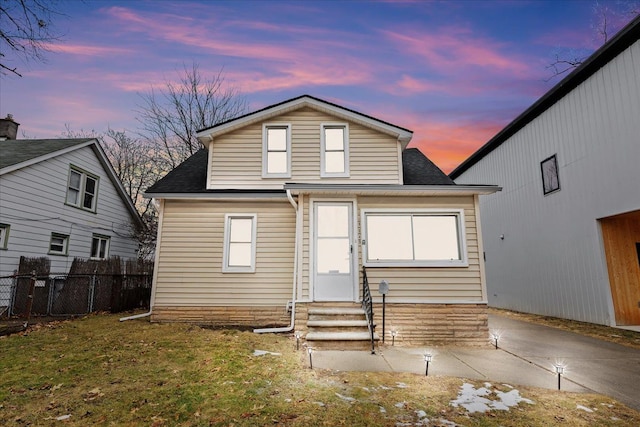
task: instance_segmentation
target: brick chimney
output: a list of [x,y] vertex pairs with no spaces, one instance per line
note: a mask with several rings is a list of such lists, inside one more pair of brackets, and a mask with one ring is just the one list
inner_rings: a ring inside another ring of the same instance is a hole
[[17,134],[19,123],[15,122],[11,114],[7,114],[6,118],[0,119],[0,140],[13,140],[17,139]]

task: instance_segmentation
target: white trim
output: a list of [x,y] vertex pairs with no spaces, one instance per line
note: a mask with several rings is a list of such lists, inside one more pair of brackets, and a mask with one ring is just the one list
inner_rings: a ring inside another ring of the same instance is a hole
[[347,196],[360,195],[378,195],[382,196],[391,195],[413,195],[417,196],[458,195],[472,195],[476,194],[485,195],[492,194],[502,190],[500,186],[486,185],[409,185],[385,184],[332,184],[324,183],[320,184],[302,183],[284,183],[284,190],[291,190],[292,195],[297,195],[303,193],[307,194],[328,195],[343,195]]
[[[252,214],[238,213],[227,213],[224,217],[224,235],[223,258],[222,273],[254,273],[255,271],[256,260],[257,232],[257,214],[253,213]],[[251,242],[251,264],[247,267],[232,267],[228,266],[229,246],[231,220],[237,218],[252,219]]]
[[[320,124],[321,144],[320,154],[321,172],[321,178],[345,178],[350,176],[349,141],[349,127],[348,123],[340,122],[328,122]],[[325,155],[326,151],[325,130],[328,128],[341,128],[343,131],[343,168],[343,172],[337,173],[330,173],[325,171]]]
[[404,185],[404,181],[403,160],[403,152],[402,148],[400,144],[398,144],[398,150],[397,148],[398,154],[398,172],[399,176],[398,181],[400,185]]
[[[364,266],[368,268],[383,267],[469,267],[467,249],[464,209],[422,208],[365,208],[361,210],[361,230],[362,262]],[[409,215],[416,214],[447,215],[455,215],[457,224],[458,234],[458,245],[461,259],[448,261],[447,260],[399,261],[372,261],[368,260],[367,235],[367,228],[366,215],[369,214],[388,214]]]
[[210,142],[209,140],[208,149],[207,164],[205,189],[211,189],[212,176],[212,172],[211,167],[213,159],[213,141],[212,138]]
[[305,107],[309,107],[319,110],[348,121],[361,124],[369,128],[372,128],[389,135],[395,136],[404,149],[412,139],[413,132],[354,111],[307,96],[303,96],[298,98],[267,108],[201,131],[196,134],[198,138],[210,136],[214,138],[238,128],[254,123],[266,120],[289,111]]
[[154,256],[154,264],[151,293],[149,313],[151,313],[155,304],[156,297],[158,285],[159,266],[160,258],[160,252],[162,248],[162,237],[164,225],[164,216],[165,202],[162,198],[160,201],[159,199],[158,214],[158,227],[156,237],[156,246]]
[[[291,123],[271,122],[269,123],[263,123],[262,128],[262,178],[291,178]],[[279,129],[286,128],[286,143],[287,171],[284,173],[268,173],[268,131],[270,128]]]
[[160,193],[144,194],[144,198],[160,199],[183,200],[190,200],[213,199],[217,201],[240,201],[271,202],[275,199],[287,200],[286,193],[283,192],[279,193]]
[[[48,254],[51,255],[60,255],[64,256],[68,255],[70,235],[62,233],[56,232],[52,232],[50,238]],[[52,249],[51,246],[52,246],[54,237],[61,238],[63,247],[62,251],[57,251]]]
[[[101,260],[108,259],[109,257],[111,240],[111,236],[106,235],[97,233],[93,233],[91,239],[90,259],[95,260]],[[106,241],[104,257],[97,256],[93,257],[93,241],[97,238],[99,242],[97,250],[99,256],[100,248],[100,241]]]
[[486,274],[485,257],[482,233],[480,213],[479,199],[479,195],[474,195],[474,210],[475,218],[476,234],[478,245],[478,252],[480,272],[482,296],[484,300],[488,300],[488,292],[486,282]]

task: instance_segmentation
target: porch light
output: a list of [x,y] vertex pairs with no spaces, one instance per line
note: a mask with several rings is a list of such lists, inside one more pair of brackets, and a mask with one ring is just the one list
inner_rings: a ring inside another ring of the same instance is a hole
[[561,376],[564,374],[565,366],[561,364],[555,364],[554,367],[557,374],[558,388],[559,391],[561,388]]
[[428,376],[429,365],[432,360],[433,356],[431,353],[426,352],[424,355],[425,364],[426,364],[425,376]]
[[392,338],[392,346],[394,346],[395,340],[396,335],[397,337],[398,332],[397,330],[392,328],[390,331],[390,334]]

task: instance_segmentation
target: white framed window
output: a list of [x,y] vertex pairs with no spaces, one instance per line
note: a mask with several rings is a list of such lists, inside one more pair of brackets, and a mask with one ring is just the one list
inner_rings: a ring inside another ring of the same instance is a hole
[[49,250],[49,254],[56,255],[68,255],[69,235],[54,232],[51,234]]
[[412,210],[384,209],[363,209],[362,214],[363,244],[363,256],[365,266],[379,266],[383,267],[400,266],[448,267],[468,266],[466,251],[463,210],[447,210],[425,209]]
[[291,177],[291,126],[288,124],[263,124],[263,171],[262,176],[266,178],[287,178]]
[[321,177],[349,177],[349,133],[348,124],[336,124],[329,123],[321,125]]
[[106,259],[109,255],[110,237],[102,235],[95,234],[92,236],[91,253],[91,259]]
[[230,272],[251,273],[255,272],[256,246],[257,222],[257,214],[225,214],[224,242],[223,263],[223,272]]
[[95,212],[96,206],[98,187],[98,177],[87,172],[72,166],[69,173],[66,201],[68,205]]
[[0,223],[0,250],[7,249],[9,236],[10,226],[9,224]]

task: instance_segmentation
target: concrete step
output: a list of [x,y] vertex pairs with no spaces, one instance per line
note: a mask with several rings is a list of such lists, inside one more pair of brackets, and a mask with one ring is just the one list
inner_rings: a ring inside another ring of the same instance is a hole
[[330,308],[311,308],[307,311],[309,315],[333,316],[350,315],[365,315],[364,310],[361,308],[352,307],[347,308],[335,307]]
[[361,327],[368,328],[368,324],[366,320],[349,320],[338,319],[334,320],[309,320],[306,325],[310,328],[348,328]]
[[[368,331],[358,332],[314,332],[308,332],[305,338],[308,341],[370,341],[370,334]],[[379,339],[378,335],[374,333],[374,341]]]

